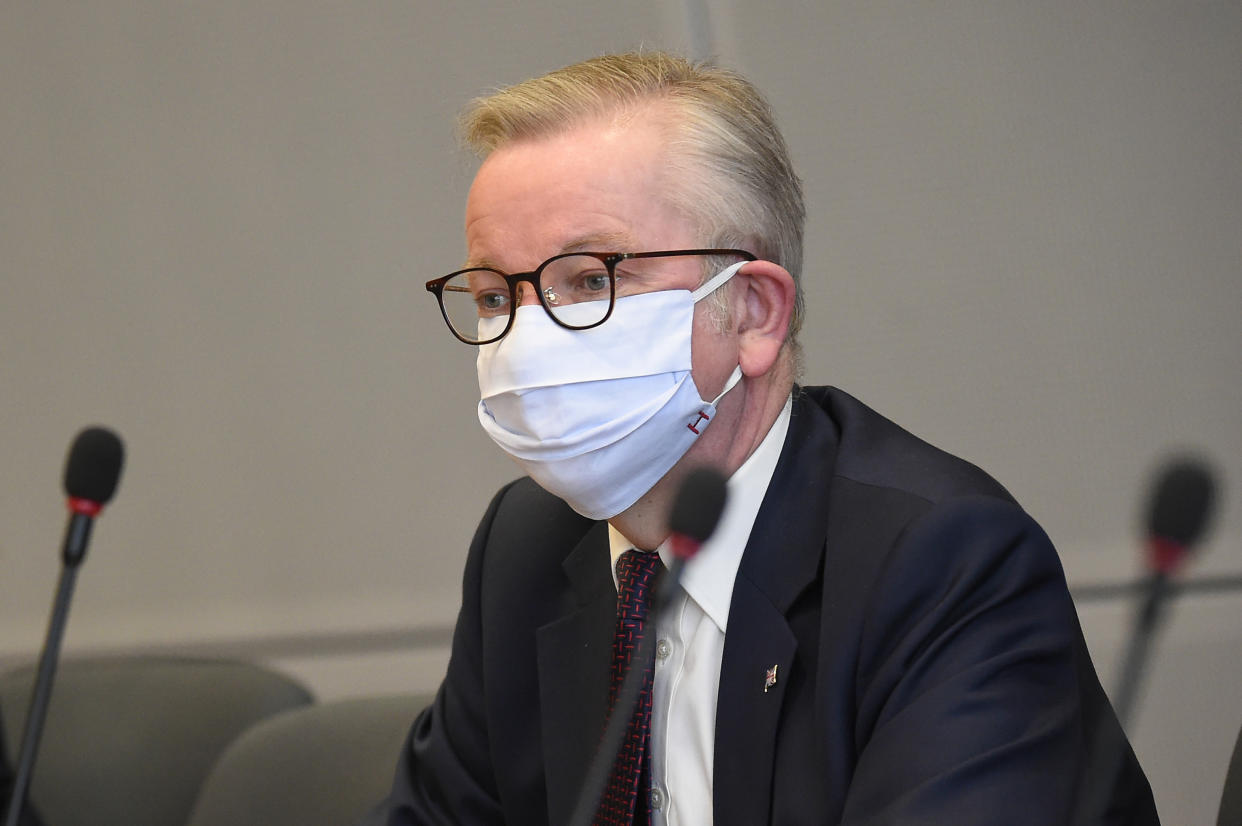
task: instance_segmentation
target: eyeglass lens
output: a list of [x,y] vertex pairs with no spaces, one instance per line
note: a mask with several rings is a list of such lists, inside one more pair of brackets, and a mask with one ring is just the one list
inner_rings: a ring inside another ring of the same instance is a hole
[[[596,257],[584,255],[571,255],[552,260],[543,268],[539,279],[545,306],[558,322],[573,328],[589,327],[598,323],[608,314],[613,290],[612,282],[605,264]],[[513,310],[509,284],[501,274],[487,269],[473,269],[456,274],[443,286],[442,299],[445,314],[456,332],[467,340],[478,341],[493,337]],[[520,285],[520,289],[529,289],[529,282]]]

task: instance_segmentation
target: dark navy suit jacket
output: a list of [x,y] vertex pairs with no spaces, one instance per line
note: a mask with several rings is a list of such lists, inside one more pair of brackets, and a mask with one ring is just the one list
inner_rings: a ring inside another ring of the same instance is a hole
[[[702,819],[717,824],[899,824],[1053,826],[1068,823],[1075,798],[1087,788],[1108,790],[1110,824],[1157,824],[1150,788],[1117,723],[1092,667],[1055,550],[1041,528],[984,472],[915,438],[842,392],[829,387],[796,389],[789,434],[741,563],[733,594],[721,670],[715,741],[714,812]],[[607,525],[584,519],[527,479],[505,487],[492,502],[471,545],[449,671],[433,705],[414,723],[386,809],[389,824],[564,824],[603,730],[616,595],[608,567]],[[1089,753],[1090,742],[1116,743],[1119,757]],[[765,674],[778,664],[778,682],[765,692]]]

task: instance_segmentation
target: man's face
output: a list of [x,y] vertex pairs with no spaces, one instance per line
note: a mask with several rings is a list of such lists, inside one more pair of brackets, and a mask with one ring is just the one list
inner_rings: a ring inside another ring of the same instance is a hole
[[[509,272],[531,271],[554,254],[582,250],[623,252],[686,249],[703,246],[690,221],[669,206],[662,195],[664,140],[658,127],[640,116],[631,123],[594,122],[553,137],[511,143],[493,152],[481,166],[470,191],[466,212],[468,266],[487,265]],[[704,399],[714,398],[737,363],[736,341],[718,330],[702,303],[696,308],[692,376]],[[702,258],[675,257],[648,261],[649,281],[643,289],[693,289],[701,282]],[[538,303],[528,284],[522,284],[521,304]]]

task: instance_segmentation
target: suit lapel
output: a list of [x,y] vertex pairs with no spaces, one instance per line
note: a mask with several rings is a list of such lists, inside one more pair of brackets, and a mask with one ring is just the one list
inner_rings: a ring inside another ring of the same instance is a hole
[[[789,671],[797,645],[782,615],[753,584],[739,577],[734,589],[724,654],[718,698],[714,766],[714,823],[718,825],[754,826],[768,821],[775,736]],[[734,622],[744,615],[746,623]]]
[[616,593],[608,567],[607,523],[600,522],[592,528],[565,560],[563,567],[572,587],[574,605],[567,614],[537,630],[537,641],[541,720],[549,818],[552,823],[568,822],[603,729],[606,716],[613,629],[616,613]]
[[827,525],[828,490],[836,451],[836,430],[827,416],[795,390],[794,408],[786,443],[747,544],[734,587],[722,663],[717,711],[714,768],[714,822],[720,826],[752,826],[768,822],[780,714],[799,644],[785,617],[794,600],[817,579],[822,563]]

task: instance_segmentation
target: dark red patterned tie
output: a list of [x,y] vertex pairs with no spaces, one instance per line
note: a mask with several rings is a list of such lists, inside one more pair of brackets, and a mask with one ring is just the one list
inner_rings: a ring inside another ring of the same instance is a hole
[[[649,797],[644,786],[649,785],[649,748],[654,658],[643,664],[634,664],[644,669],[644,681],[637,706],[629,724],[594,821],[595,826],[628,826],[648,823],[650,819]],[[617,563],[618,595],[616,627],[613,644],[609,708],[613,706],[642,635],[652,592],[659,575],[664,569],[658,554],[630,550],[622,554]]]

